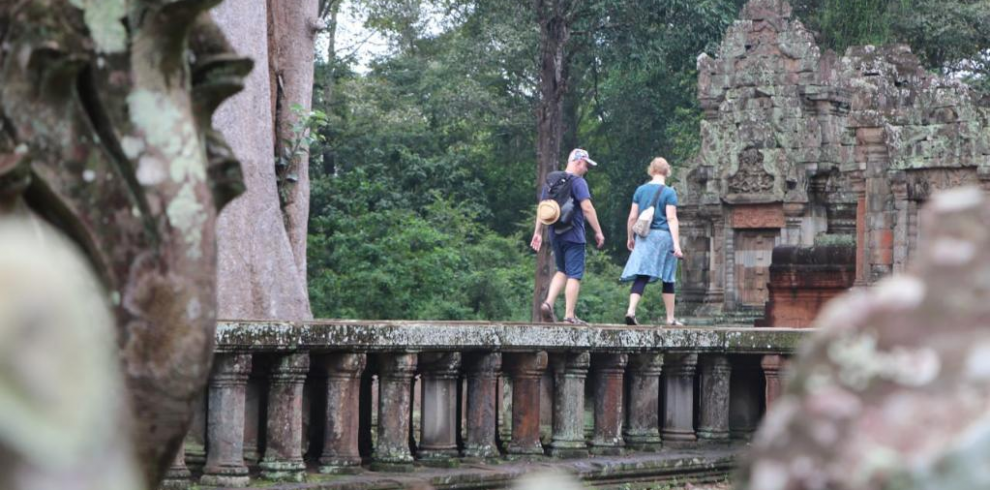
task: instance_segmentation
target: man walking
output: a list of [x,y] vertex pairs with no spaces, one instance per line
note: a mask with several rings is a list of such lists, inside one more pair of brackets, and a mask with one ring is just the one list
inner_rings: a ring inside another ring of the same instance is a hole
[[[575,308],[585,267],[585,222],[589,224],[594,231],[597,248],[602,249],[605,239],[594,208],[587,182],[583,177],[590,168],[597,165],[584,149],[574,149],[570,153],[565,171],[568,175],[571,188],[571,193],[575,206],[579,206],[581,212],[575,212],[569,224],[570,228],[565,230],[566,226],[559,223],[550,225],[550,238],[557,271],[551,280],[547,297],[540,307],[541,317],[544,322],[555,322],[554,303],[561,290],[565,290],[565,323],[588,325],[575,316]],[[538,252],[542,244],[543,224],[537,219],[531,243],[531,247]],[[544,184],[542,200],[548,196],[549,188]],[[557,226],[561,228],[558,234]]]

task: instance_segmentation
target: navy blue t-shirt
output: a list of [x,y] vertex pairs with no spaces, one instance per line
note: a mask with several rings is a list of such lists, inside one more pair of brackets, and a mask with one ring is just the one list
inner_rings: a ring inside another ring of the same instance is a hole
[[669,226],[666,215],[666,205],[678,206],[677,195],[673,188],[663,185],[651,183],[641,185],[637,188],[632,199],[633,203],[637,204],[640,213],[646,210],[651,204],[657,191],[662,187],[661,194],[657,202],[651,229],[656,229],[669,230]]
[[[550,234],[552,240],[559,240],[576,243],[586,243],[585,228],[585,218],[580,205],[582,201],[591,198],[590,191],[586,180],[582,177],[572,174],[568,175],[572,175],[571,186],[571,194],[574,200],[575,207],[573,216],[571,220],[573,226],[570,230],[558,235],[554,229],[555,224],[550,226],[552,231]],[[545,185],[541,196],[541,200],[547,198],[547,190]]]

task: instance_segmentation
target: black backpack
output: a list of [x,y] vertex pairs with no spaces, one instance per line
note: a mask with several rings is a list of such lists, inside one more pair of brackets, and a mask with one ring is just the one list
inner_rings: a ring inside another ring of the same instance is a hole
[[548,174],[545,183],[548,198],[555,200],[560,207],[560,217],[554,224],[554,232],[559,235],[566,232],[573,228],[573,218],[575,210],[574,200],[571,190],[574,176],[563,171],[555,171]]

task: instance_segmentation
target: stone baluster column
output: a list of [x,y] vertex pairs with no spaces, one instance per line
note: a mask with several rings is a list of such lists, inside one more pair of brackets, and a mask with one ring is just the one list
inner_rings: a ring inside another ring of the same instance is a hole
[[749,439],[757,427],[760,416],[761,400],[764,396],[762,377],[756,356],[737,356],[732,359],[732,375],[730,379],[730,412],[729,416],[730,430],[730,438],[735,439]]
[[761,360],[761,365],[765,379],[765,405],[768,410],[772,404],[782,394],[782,387],[780,375],[784,361],[782,355],[764,355]]
[[243,445],[244,441],[244,422],[246,386],[251,367],[251,354],[219,354],[215,357],[212,375],[209,384],[209,392],[207,426],[207,436],[208,452],[201,483],[205,485],[235,487],[247,486],[250,482],[247,468],[244,463]]
[[326,474],[349,473],[359,468],[362,461],[359,448],[359,435],[362,375],[365,369],[367,356],[363,353],[336,353],[326,357],[324,366],[327,377],[327,398],[323,447],[320,459],[319,471]]
[[591,358],[590,352],[578,352],[554,354],[551,358],[554,376],[553,426],[549,452],[551,456],[566,458],[587,457],[588,448],[584,435],[584,389]]
[[496,436],[497,428],[497,416],[499,371],[501,367],[501,353],[493,352],[466,355],[465,364],[467,379],[467,422],[464,456],[475,458],[493,458],[499,456]]
[[626,354],[596,354],[592,359],[592,367],[594,402],[594,435],[590,444],[592,453],[600,455],[617,455],[622,454],[625,445],[622,437],[623,419],[624,372],[629,358]]
[[378,360],[379,372],[378,424],[377,439],[372,458],[372,469],[378,471],[411,471],[413,459],[410,449],[410,416],[412,408],[412,381],[416,371],[417,355],[412,353],[389,353],[380,355]]
[[623,433],[627,447],[640,451],[656,452],[660,450],[662,443],[659,430],[659,408],[660,378],[664,356],[657,353],[631,355],[629,359],[628,406],[626,413],[626,421]]
[[[725,244],[727,233],[726,220],[722,215],[713,216],[710,223],[711,229],[710,252],[708,275],[708,290],[705,297],[705,312],[722,312],[725,300],[725,263]],[[731,236],[731,228],[728,233]]]
[[159,488],[161,490],[187,490],[191,485],[191,474],[185,463],[185,449],[184,444],[181,444],[171,465],[168,469],[162,482]]
[[420,424],[421,431],[417,458],[429,464],[445,466],[454,466],[458,464],[457,429],[457,408],[458,372],[461,362],[461,354],[456,352],[419,354],[419,362],[422,384],[422,404]]
[[697,432],[697,437],[702,440],[716,442],[729,440],[729,402],[731,366],[726,356],[722,355],[706,355],[701,357],[700,387],[701,397],[699,426]]
[[541,351],[534,353],[517,353],[506,356],[508,370],[512,377],[512,427],[511,440],[507,448],[507,453],[514,456],[537,455],[543,455],[543,449],[540,440],[540,383],[543,371],[547,368],[548,357],[546,352]]
[[[860,288],[868,285],[868,258],[869,254],[867,240],[868,235],[867,228],[867,208],[866,185],[865,177],[862,172],[858,171],[851,174],[850,178],[852,190],[857,195],[856,214],[856,271],[854,283],[854,288]],[[861,164],[865,167],[865,161]]]
[[665,411],[664,426],[661,434],[665,444],[669,446],[677,446],[691,443],[697,440],[693,425],[694,393],[694,378],[698,357],[696,353],[688,354],[668,354],[665,359],[664,375],[665,381]]
[[266,443],[264,456],[259,466],[263,477],[270,480],[302,482],[304,478],[306,467],[302,457],[302,405],[303,387],[309,368],[310,362],[309,353],[293,353],[279,356],[272,365],[269,376],[269,387],[267,408]]
[[206,457],[207,408],[208,388],[204,387],[202,394],[196,398],[193,404],[192,414],[193,413],[189,431],[184,439],[185,457],[186,464],[190,471],[194,473],[202,473],[205,463]]

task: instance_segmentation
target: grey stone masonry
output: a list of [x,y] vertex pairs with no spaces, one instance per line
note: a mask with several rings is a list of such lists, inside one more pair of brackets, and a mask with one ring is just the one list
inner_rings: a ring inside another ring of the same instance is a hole
[[417,364],[417,355],[410,353],[397,353],[393,354],[380,354],[378,358],[379,371],[378,423],[377,440],[372,458],[372,469],[391,471],[411,471],[413,459],[410,446],[412,382]]
[[660,378],[662,369],[664,354],[630,354],[627,375],[629,379],[628,386],[626,420],[623,433],[627,447],[641,451],[659,451],[662,444],[659,429],[659,408]]
[[700,352],[720,352],[774,354],[782,350],[793,351],[806,332],[788,328],[658,328],[611,325],[596,325],[579,328],[563,325],[485,322],[365,321],[327,320],[314,322],[220,321],[217,328],[217,348],[219,352],[267,352],[283,350],[306,349],[311,351],[356,350],[372,352],[393,352],[405,350],[441,350],[456,351],[479,350],[499,350],[505,352],[536,351],[562,351],[588,349],[617,352],[630,352],[654,350],[690,350]]
[[586,457],[589,453],[584,434],[584,410],[585,382],[590,364],[591,357],[588,351],[553,354],[551,360],[554,376],[553,429],[549,450],[550,456],[566,458]]
[[319,460],[321,473],[344,473],[359,466],[362,461],[359,449],[359,424],[361,379],[366,366],[366,355],[362,353],[336,353],[325,357],[324,364],[327,375],[327,400],[324,437],[322,454]]
[[731,366],[726,356],[722,355],[705,355],[700,357],[700,394],[701,400],[699,425],[696,432],[699,439],[709,441],[724,441],[729,439],[729,389],[731,373]]
[[[217,354],[204,423],[195,424],[193,431],[207,433],[204,484],[229,486],[251,484],[244,454],[246,384],[252,371],[260,380],[256,423],[261,429],[257,449],[263,453],[259,485],[272,485],[271,479],[298,479],[302,454],[320,456],[308,472],[341,474],[329,478],[312,475],[310,483],[282,483],[279,487],[325,486],[362,477],[382,482],[414,479],[425,474],[466,475],[503,459],[550,461],[577,457],[582,465],[611,461],[642,462],[674,461],[688,453],[701,455],[689,473],[709,477],[724,474],[725,468],[705,467],[705,452],[732,451],[722,446],[675,448],[678,441],[689,445],[693,436],[695,365],[700,361],[701,383],[714,390],[728,390],[723,383],[708,384],[708,364],[724,357],[751,366],[755,381],[731,388],[738,398],[756,402],[755,418],[765,394],[760,360],[789,355],[811,331],[773,328],[664,328],[603,325],[579,326],[492,323],[320,321],[316,322],[221,322],[217,336]],[[299,422],[303,393],[309,393],[309,423]],[[594,431],[588,435],[589,409],[593,410]],[[700,409],[715,405],[700,396]],[[630,466],[622,474],[639,474]]]
[[243,451],[244,431],[245,395],[247,381],[251,368],[251,354],[221,354],[216,356],[209,388],[207,442],[209,449],[203,475],[199,483],[205,485],[235,487],[243,487],[249,483],[248,469],[245,465]]
[[543,448],[540,439],[541,378],[548,362],[547,352],[540,351],[533,353],[517,353],[506,356],[506,370],[512,375],[512,406],[511,439],[507,447],[507,452],[513,456],[530,456],[543,454]]
[[697,439],[694,429],[694,378],[698,357],[696,353],[688,354],[669,354],[665,356],[664,375],[664,391],[665,395],[664,424],[661,434],[665,444],[669,446],[693,442]]
[[622,454],[625,444],[622,435],[624,396],[624,373],[628,360],[627,354],[602,353],[592,356],[592,369],[594,402],[594,434],[590,444],[592,453],[600,455],[617,455]]
[[422,383],[421,436],[417,456],[421,460],[449,465],[455,464],[459,455],[456,436],[457,423],[456,418],[458,379],[458,372],[461,362],[461,354],[456,352],[443,352],[441,353],[424,353],[419,355],[419,365]]
[[269,388],[267,422],[267,438],[264,456],[260,464],[262,475],[268,480],[303,481],[306,466],[302,457],[302,427],[303,387],[310,365],[309,353],[296,353],[279,356],[271,368]]
[[160,486],[160,490],[187,490],[191,485],[191,474],[186,465],[185,458],[185,452],[184,447],[180,447],[172,463],[165,474],[165,478]]
[[464,364],[467,380],[466,435],[464,445],[464,456],[476,458],[493,458],[499,455],[496,437],[497,423],[497,386],[501,364],[501,354],[489,352],[467,353]]
[[682,226],[681,242],[686,254],[679,289],[685,293],[678,311],[743,314],[766,303],[766,271],[772,246],[814,247],[822,243],[857,243],[857,285],[870,285],[894,272],[905,272],[918,254],[917,210],[935,191],[972,185],[990,193],[990,109],[985,98],[956,77],[938,75],[926,69],[906,45],[851,46],[842,54],[818,47],[814,35],[793,15],[790,5],[784,0],[750,0],[726,31],[716,52],[697,56],[698,98],[702,112],[699,153],[683,162],[673,162]]

